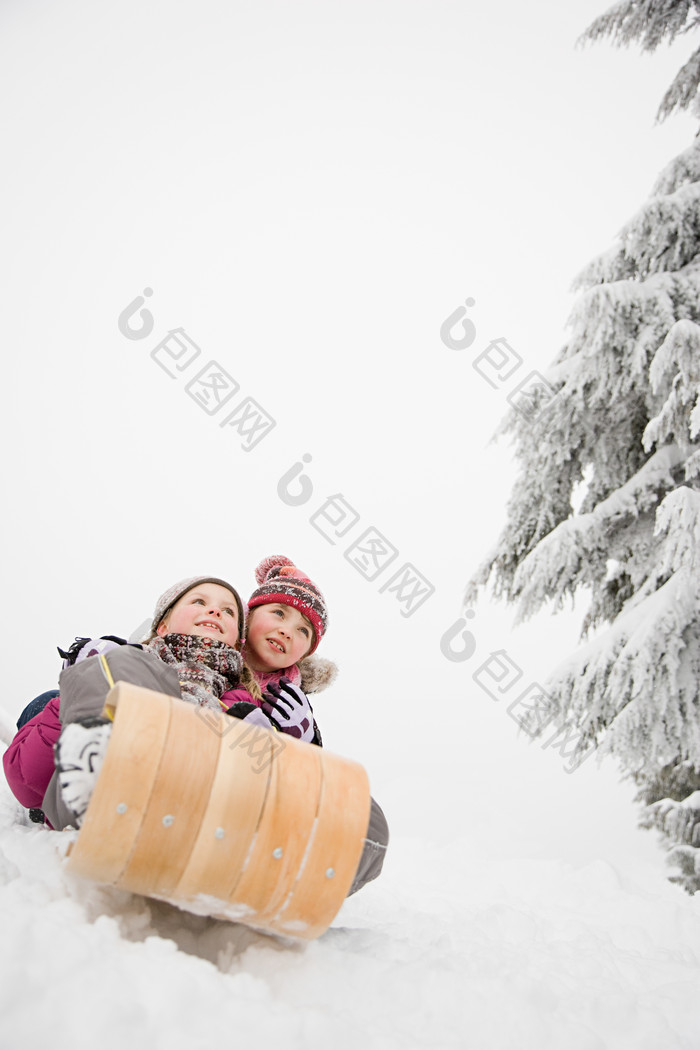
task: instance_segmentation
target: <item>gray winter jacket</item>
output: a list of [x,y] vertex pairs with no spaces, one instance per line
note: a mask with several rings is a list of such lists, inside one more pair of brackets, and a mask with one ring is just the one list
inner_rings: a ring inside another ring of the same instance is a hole
[[[112,687],[102,661],[106,661],[113,681],[124,681],[178,698],[182,695],[176,670],[161,661],[154,655],[133,646],[123,646],[109,651],[104,657],[84,660],[62,671],[59,678],[60,700],[60,717],[63,725],[88,719],[101,717],[106,696]],[[58,782],[58,774],[55,770],[45,793],[42,808],[53,829],[62,830],[73,822],[72,815],[62,800]]]

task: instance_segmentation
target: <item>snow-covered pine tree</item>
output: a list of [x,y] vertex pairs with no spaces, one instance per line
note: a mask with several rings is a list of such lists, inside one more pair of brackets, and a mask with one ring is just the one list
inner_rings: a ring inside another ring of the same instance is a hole
[[[520,471],[508,505],[508,521],[496,546],[466,590],[469,604],[490,581],[496,596],[518,604],[518,619],[526,618],[552,600],[555,611],[576,594],[589,594],[580,648],[554,670],[547,684],[549,702],[533,723],[576,734],[581,755],[592,746],[615,756],[625,774],[634,779],[643,808],[641,824],[661,830],[680,884],[691,893],[700,889],[700,138],[660,175],[647,203],[625,225],[612,248],[590,264],[573,285],[579,293],[569,324],[571,334],[546,375],[550,388],[527,418],[513,410],[497,431],[512,435]],[[586,40],[612,34],[619,43],[639,38],[647,50],[699,23],[700,1],[625,0],[589,27]],[[675,79],[662,104],[661,116],[698,98],[700,49]]]
[[[652,52],[664,41],[671,44],[677,37],[700,27],[700,3],[696,0],[621,0],[592,23],[581,38],[581,43],[594,42],[608,36],[619,46],[626,46],[633,42],[639,42],[642,50]],[[662,120],[677,109],[688,109],[696,99],[700,82],[700,47],[698,47],[683,66],[666,92],[659,107],[657,119]]]

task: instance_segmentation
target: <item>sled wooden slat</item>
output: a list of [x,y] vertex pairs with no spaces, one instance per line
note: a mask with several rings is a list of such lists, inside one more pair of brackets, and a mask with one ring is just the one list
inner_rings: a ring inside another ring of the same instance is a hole
[[[190,900],[201,895],[228,901],[248,856],[267,794],[272,766],[272,750],[268,732],[219,714],[221,735],[219,754],[209,800],[188,864],[175,890],[175,896]],[[230,752],[237,748],[241,753],[234,759]]]
[[118,683],[110,692],[105,708],[112,714],[127,690],[129,699],[120,710],[120,716],[114,725],[100,775],[85,815],[81,831],[70,852],[68,866],[75,874],[101,882],[116,883],[125,870],[145,814],[160,761],[169,723],[171,697],[135,686]]
[[256,911],[256,921],[265,922],[272,918],[295,884],[316,817],[321,784],[321,749],[300,742],[290,737],[275,733],[273,743],[278,749],[263,813],[247,866],[229,898]]
[[140,828],[129,863],[118,882],[119,887],[140,893],[167,896],[173,892],[188,862],[209,799],[219,747],[219,739],[201,717],[197,717],[197,706],[173,698],[170,708],[170,721],[161,759],[145,816]]
[[318,808],[318,816],[302,873],[285,908],[270,921],[269,928],[284,933],[312,938],[323,932],[331,923],[351,885],[358,866],[369,821],[370,807],[369,785],[366,770],[356,762],[322,751],[321,756],[323,779]]
[[368,778],[362,766],[317,747],[162,694],[121,682],[111,690],[104,707],[114,709],[114,724],[101,771],[81,829],[66,862],[75,874],[169,902],[197,913],[242,922],[265,931],[309,940],[327,929],[343,903],[359,862],[369,818],[370,803]]

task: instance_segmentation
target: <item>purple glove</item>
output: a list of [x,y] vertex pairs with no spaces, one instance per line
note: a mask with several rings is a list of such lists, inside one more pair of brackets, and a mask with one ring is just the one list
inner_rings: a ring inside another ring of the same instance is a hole
[[[81,636],[76,638],[67,651],[58,648],[59,655],[63,658],[63,670],[94,655],[100,655],[120,646],[128,644],[126,640],[117,636],[102,636],[98,638],[92,638]],[[143,648],[139,644],[136,648]]]
[[245,722],[250,725],[258,726],[271,731],[272,727],[269,719],[258,706],[244,701],[237,701],[224,713]]
[[277,729],[286,734],[306,742],[312,742],[314,738],[314,724],[313,713],[306,695],[285,677],[281,677],[278,683],[270,683],[263,694],[263,710]]

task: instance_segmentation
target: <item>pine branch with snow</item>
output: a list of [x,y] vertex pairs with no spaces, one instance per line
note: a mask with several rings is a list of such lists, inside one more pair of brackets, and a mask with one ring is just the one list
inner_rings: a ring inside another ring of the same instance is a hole
[[[623,227],[614,245],[584,270],[575,282],[578,295],[569,323],[569,337],[545,375],[555,395],[532,422],[512,410],[497,432],[512,438],[520,471],[507,507],[507,524],[489,556],[468,585],[466,599],[471,605],[485,586],[515,605],[520,621],[549,605],[555,612],[568,601],[587,596],[580,648],[553,670],[546,684],[546,709],[533,714],[534,724],[577,731],[580,755],[593,746],[614,757],[641,789],[646,825],[661,830],[674,863],[682,868],[677,880],[693,893],[700,885],[700,861],[688,852],[700,848],[696,786],[692,778],[681,779],[686,793],[668,801],[655,793],[667,770],[700,769],[700,205],[700,144],[699,140],[665,168],[647,201]],[[632,32],[634,3],[616,8],[620,32]]]
[[[686,34],[700,27],[700,15],[697,3],[692,0],[623,0],[595,19],[579,40],[581,44],[595,42],[607,37],[617,46],[627,46],[638,41],[643,51],[654,52],[664,41],[670,44],[678,37]],[[677,110],[687,109],[696,101],[700,84],[700,48],[698,48],[683,65],[664,95],[657,114],[657,120],[661,121]]]
[[669,846],[667,861],[669,866],[677,868],[679,873],[671,877],[670,881],[678,883],[691,895],[700,889],[700,769],[696,769],[691,763],[685,762],[666,769],[646,793],[647,806],[641,824],[643,828],[659,830],[663,842]]

